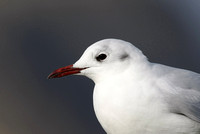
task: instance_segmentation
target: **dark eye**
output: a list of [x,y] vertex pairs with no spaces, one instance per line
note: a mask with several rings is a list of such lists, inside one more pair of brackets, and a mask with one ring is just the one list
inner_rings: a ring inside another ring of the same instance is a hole
[[106,59],[107,55],[105,54],[101,54],[97,56],[96,59],[98,61],[104,61],[102,60]]

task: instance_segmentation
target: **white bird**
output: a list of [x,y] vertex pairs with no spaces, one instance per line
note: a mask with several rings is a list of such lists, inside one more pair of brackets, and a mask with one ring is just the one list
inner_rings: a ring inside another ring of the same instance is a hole
[[190,71],[171,67],[154,63],[150,63],[140,50],[128,42],[116,39],[106,39],[97,42],[87,48],[79,60],[75,64],[58,69],[49,75],[49,78],[56,78],[71,74],[84,75],[93,80],[95,84],[93,96],[93,102],[96,115],[100,123],[108,134],[200,134],[200,74]]

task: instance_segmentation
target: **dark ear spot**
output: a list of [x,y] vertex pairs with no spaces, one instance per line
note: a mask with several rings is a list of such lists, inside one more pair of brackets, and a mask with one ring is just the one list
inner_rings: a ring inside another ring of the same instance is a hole
[[120,60],[124,60],[128,58],[130,56],[126,53],[122,55],[121,54]]

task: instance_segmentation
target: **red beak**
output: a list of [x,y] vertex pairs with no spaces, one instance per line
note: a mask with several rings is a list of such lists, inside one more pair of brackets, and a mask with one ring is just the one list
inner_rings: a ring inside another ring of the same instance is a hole
[[68,65],[70,66],[63,67],[56,70],[51,73],[48,77],[48,79],[55,78],[63,77],[64,76],[74,74],[80,73],[81,69],[82,70],[87,68],[74,68],[73,65]]

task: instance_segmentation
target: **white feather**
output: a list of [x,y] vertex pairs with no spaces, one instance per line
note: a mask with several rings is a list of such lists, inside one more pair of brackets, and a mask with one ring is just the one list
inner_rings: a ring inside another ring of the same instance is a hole
[[[149,62],[139,49],[127,42],[115,39],[107,39],[98,42],[92,45],[86,50],[82,56],[74,65],[74,67],[89,67],[86,69],[81,71],[81,75],[85,75],[95,82],[94,94],[93,98],[95,111],[98,119],[102,126],[108,134],[200,134],[200,75],[190,71],[170,67]],[[107,57],[101,61],[97,61],[96,58],[100,53],[104,53]]]

